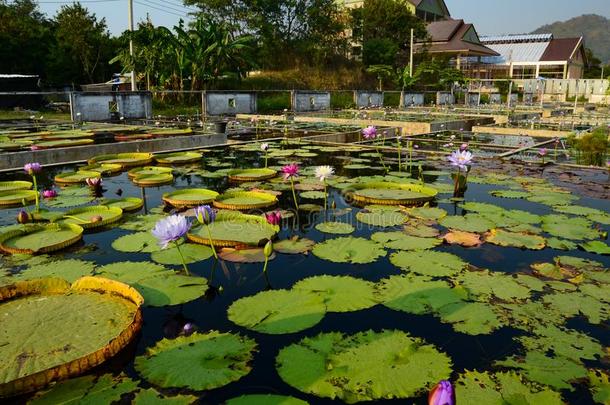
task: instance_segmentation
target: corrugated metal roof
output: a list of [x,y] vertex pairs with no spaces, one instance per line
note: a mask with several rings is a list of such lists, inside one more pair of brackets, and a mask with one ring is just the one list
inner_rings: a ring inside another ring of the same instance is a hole
[[13,74],[0,74],[0,78],[35,78],[39,76],[37,75],[31,75]]
[[535,63],[540,61],[550,42],[527,42],[529,43],[495,44],[486,43],[487,47],[502,55],[500,57],[484,58],[485,63],[508,64],[518,62],[528,62]]
[[511,35],[489,36],[484,36],[480,37],[481,41],[486,44],[491,43],[498,43],[533,42],[544,42],[552,40],[553,34],[547,33],[549,34],[521,34]]

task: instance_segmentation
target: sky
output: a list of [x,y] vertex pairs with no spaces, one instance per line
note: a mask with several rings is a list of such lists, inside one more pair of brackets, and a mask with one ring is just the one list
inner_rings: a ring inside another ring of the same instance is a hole
[[[463,18],[466,22],[474,23],[479,35],[493,35],[513,33],[525,33],[530,32],[542,25],[557,21],[561,21],[584,14],[594,13],[610,18],[610,0],[445,0],[453,18]],[[181,17],[188,21],[188,10],[183,4],[181,0],[134,0],[134,17],[135,23],[146,19],[148,13],[154,25],[175,26]],[[127,12],[127,0],[84,0],[80,2],[99,17],[105,17],[111,33],[118,35],[127,28],[128,21]],[[54,15],[61,6],[61,1],[41,0],[40,5],[41,9],[50,16]],[[69,0],[63,4],[70,4]]]

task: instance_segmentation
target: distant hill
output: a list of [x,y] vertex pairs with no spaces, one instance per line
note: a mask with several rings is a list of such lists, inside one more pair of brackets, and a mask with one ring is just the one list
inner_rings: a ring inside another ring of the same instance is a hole
[[603,62],[610,63],[610,19],[594,14],[587,14],[562,22],[557,22],[542,26],[531,33],[551,33],[558,37],[574,37],[585,36],[585,46],[591,49],[598,58]]

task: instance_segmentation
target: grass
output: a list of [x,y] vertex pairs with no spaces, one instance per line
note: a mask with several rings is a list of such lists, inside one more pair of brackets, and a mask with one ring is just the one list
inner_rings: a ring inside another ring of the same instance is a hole
[[36,111],[35,115],[32,111],[0,110],[0,120],[17,120],[28,119],[28,121],[33,114],[38,118],[43,117],[46,121],[46,119],[53,120],[62,120],[67,121],[71,120],[70,113],[61,112],[53,111]]

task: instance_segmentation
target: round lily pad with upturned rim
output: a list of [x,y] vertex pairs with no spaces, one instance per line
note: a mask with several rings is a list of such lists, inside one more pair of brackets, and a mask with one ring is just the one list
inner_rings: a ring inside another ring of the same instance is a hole
[[111,208],[113,207],[120,208],[125,212],[131,212],[138,211],[144,206],[144,202],[141,198],[133,197],[124,197],[126,198],[114,199],[104,199],[101,205]]
[[30,203],[36,201],[36,196],[38,192],[35,190],[10,190],[8,191],[0,191],[0,207],[4,206],[9,207],[17,205],[22,205],[23,201]]
[[339,399],[347,403],[385,399],[411,398],[426,391],[439,381],[448,378],[451,373],[451,361],[449,357],[421,339],[412,337],[405,332],[393,330],[385,330],[380,332],[367,331],[348,336],[338,332],[322,333],[314,337],[304,339],[281,349],[276,359],[277,371],[283,381],[303,392],[331,399]]
[[254,181],[258,181],[270,179],[276,176],[278,174],[275,170],[267,168],[250,168],[248,169],[233,169],[228,172],[228,176],[230,181],[241,182]]
[[147,349],[145,353],[135,358],[135,368],[144,379],[150,383],[163,388],[187,388],[198,391],[213,389],[224,386],[240,379],[250,372],[253,354],[256,349],[256,341],[236,334],[211,331],[204,334],[196,333],[189,336],[181,336],[175,339],[163,339],[154,346]]
[[417,184],[407,183],[375,182],[363,183],[352,185],[345,190],[352,199],[357,202],[363,204],[394,205],[413,205],[422,204],[435,198],[438,193],[435,189]]
[[[237,212],[229,212],[225,211],[218,213],[214,222],[208,225],[215,247],[233,247],[239,245],[252,245],[256,246],[268,240],[272,240],[279,231],[279,227],[270,225],[263,216],[248,215]],[[204,225],[193,229],[187,234],[187,238],[193,242],[206,245],[210,245],[208,231]]]
[[200,161],[203,155],[197,152],[178,152],[174,153],[171,153],[155,155],[154,158],[159,164],[183,164],[192,163]]
[[13,230],[0,234],[0,249],[11,254],[37,254],[48,253],[63,249],[76,243],[82,239],[83,229],[80,225],[66,224],[49,224],[47,225],[27,225],[22,228]]
[[128,171],[128,177],[133,178],[144,175],[159,174],[172,174],[174,169],[168,167],[152,166],[147,166],[143,167],[139,167],[132,169]]
[[0,184],[0,191],[6,191],[25,190],[29,190],[32,188],[33,184],[32,182],[26,181],[1,181]]
[[229,320],[240,326],[262,333],[273,334],[284,334],[298,332],[309,328],[320,322],[326,313],[326,306],[322,296],[311,291],[291,290],[274,290],[264,291],[252,296],[241,298],[231,304],[227,311]]
[[98,172],[103,175],[108,175],[117,173],[122,170],[122,165],[116,164],[102,163],[104,164],[95,164],[83,166],[76,169],[79,171],[93,171]]
[[235,192],[229,192],[219,195],[213,202],[214,206],[221,209],[244,211],[271,207],[276,205],[278,201],[276,196],[268,193],[255,191],[237,191]]
[[[103,227],[118,221],[121,219],[123,213],[122,209],[117,207],[95,206],[84,207],[71,210],[65,213],[62,223],[73,224],[80,226],[84,229],[91,229]],[[101,217],[101,220],[95,222],[94,217]]]
[[[143,299],[135,290],[125,284],[103,278],[83,277],[72,284],[60,279],[39,279],[21,282],[10,286],[0,287],[0,296],[5,301],[0,304],[3,342],[0,346],[0,355],[4,360],[0,365],[0,397],[34,391],[43,387],[53,381],[77,376],[111,358],[128,344],[140,330],[142,319],[140,309]],[[40,324],[40,319],[45,319],[44,323]],[[28,356],[19,355],[28,352]]]
[[84,183],[89,178],[94,178],[98,179],[101,178],[101,173],[96,171],[77,171],[75,172],[69,172],[63,173],[56,175],[54,179],[55,183],[62,184],[73,184]]
[[181,208],[186,207],[194,207],[199,205],[210,204],[220,195],[216,192],[211,190],[200,188],[195,189],[187,189],[177,190],[169,193],[165,193],[162,198],[165,203],[172,206]]
[[131,180],[137,185],[141,187],[152,187],[164,185],[173,183],[174,178],[171,173],[157,173],[155,174],[145,174],[134,177]]
[[33,146],[39,149],[48,149],[70,147],[77,146],[90,145],[94,143],[94,139],[63,139],[59,140],[49,140],[41,142],[36,142]]
[[153,155],[150,153],[121,153],[117,154],[113,154],[103,155],[96,156],[88,160],[88,164],[101,163],[105,163],[120,164],[124,169],[129,167],[142,166],[151,163],[153,159]]

